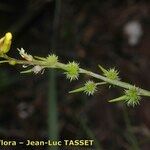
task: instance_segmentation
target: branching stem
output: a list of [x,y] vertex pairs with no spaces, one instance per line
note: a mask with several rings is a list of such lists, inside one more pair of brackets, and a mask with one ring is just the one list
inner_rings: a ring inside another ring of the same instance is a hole
[[[66,64],[58,62],[57,62],[55,66],[51,66],[48,62],[40,60],[34,59],[31,61],[24,60],[20,60],[13,58],[10,57],[5,54],[6,55],[0,56],[5,59],[4,63],[5,62],[15,61],[17,63],[15,64],[30,65],[37,65],[41,66],[45,68],[56,68],[64,70],[66,70]],[[94,78],[99,79],[103,81],[112,85],[118,86],[123,88],[126,89],[130,89],[135,87],[135,86],[128,83],[117,80],[113,80],[99,74],[95,73],[92,72],[81,68],[79,68],[79,73],[84,74],[85,74]],[[139,95],[143,96],[147,96],[150,97],[150,91],[142,89],[143,88],[138,88]]]

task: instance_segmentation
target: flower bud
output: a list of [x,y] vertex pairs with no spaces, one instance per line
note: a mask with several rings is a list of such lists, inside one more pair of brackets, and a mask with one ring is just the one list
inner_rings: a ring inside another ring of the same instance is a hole
[[11,45],[12,41],[11,43],[12,38],[12,34],[9,32],[7,33],[6,33],[4,37],[0,39],[0,55],[2,55],[6,53],[10,50]]

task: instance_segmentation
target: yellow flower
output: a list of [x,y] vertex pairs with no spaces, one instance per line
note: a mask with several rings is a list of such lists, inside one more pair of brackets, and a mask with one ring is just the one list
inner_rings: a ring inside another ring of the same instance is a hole
[[0,55],[7,53],[10,49],[11,45],[12,41],[11,43],[12,38],[12,34],[9,32],[7,32],[4,37],[3,36],[0,40]]

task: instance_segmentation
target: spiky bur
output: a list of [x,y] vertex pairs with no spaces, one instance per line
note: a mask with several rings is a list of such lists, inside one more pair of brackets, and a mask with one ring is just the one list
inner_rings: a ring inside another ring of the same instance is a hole
[[114,68],[111,68],[107,70],[103,68],[103,67],[99,65],[99,67],[102,71],[104,76],[112,80],[120,80],[119,76],[119,72]]
[[93,95],[97,90],[97,86],[95,82],[89,80],[89,81],[86,82],[84,86],[84,92],[88,95]]
[[[87,95],[93,95],[97,90],[97,85],[102,85],[98,83],[95,83],[95,82],[88,80],[90,81],[87,81],[84,85],[84,86],[74,90],[73,90],[68,93],[72,93],[83,92]],[[104,83],[103,82],[103,84],[104,84]]]
[[79,76],[79,64],[73,61],[74,62],[68,62],[70,63],[66,64],[65,69],[66,71],[63,73],[65,74],[67,79],[71,80],[69,81],[76,80],[77,80]]
[[58,56],[54,55],[56,54],[51,54],[50,56],[49,54],[45,61],[49,64],[47,65],[50,65],[50,67],[55,67],[58,62]]
[[139,89],[137,87],[133,87],[127,90],[125,90],[125,94],[124,95],[114,99],[108,101],[110,102],[114,102],[123,101],[129,106],[133,106],[133,107],[140,104],[141,97],[139,93]]
[[128,106],[133,106],[133,107],[140,104],[141,96],[139,95],[139,91],[137,87],[132,87],[134,88],[131,88],[127,90],[125,90],[125,102],[126,102]]

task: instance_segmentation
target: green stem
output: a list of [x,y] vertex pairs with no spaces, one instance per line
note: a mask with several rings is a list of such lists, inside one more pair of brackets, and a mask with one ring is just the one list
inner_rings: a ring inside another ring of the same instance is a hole
[[[79,69],[80,73],[86,74],[93,77],[101,80],[111,84],[114,85],[127,89],[130,89],[135,87],[135,86],[128,83],[116,80],[112,80],[108,78],[98,74],[94,73],[90,71],[88,71],[84,69],[81,68]],[[139,90],[140,95],[145,96],[146,96],[150,97],[150,91],[139,88],[138,90]]]
[[[121,87],[127,89],[135,88],[135,86],[128,83],[117,80],[113,80],[106,77],[92,72],[81,68],[79,68],[79,73],[88,75],[94,78],[99,79],[107,83],[118,86],[119,87]],[[50,66],[49,64],[43,61],[35,60],[34,60],[31,62],[24,60],[25,61],[15,59],[7,56],[5,55],[2,57],[8,60],[12,60],[16,61],[17,64],[32,65],[38,65],[42,66],[46,68],[56,68],[64,70],[66,70],[66,64],[60,63],[58,62],[55,67]],[[143,88],[138,88],[139,92],[139,95],[144,96],[150,97],[150,91],[142,89]]]
[[[49,135],[50,139],[58,141],[59,139],[59,125],[58,114],[59,116],[58,109],[58,104],[57,93],[57,89],[56,84],[57,86],[57,81],[56,77],[57,75],[55,71],[56,70],[50,70],[49,73],[49,77],[50,83],[49,88],[50,86],[49,93],[50,93],[48,101],[49,101],[49,105],[48,109],[49,113],[49,119],[48,123],[49,129]],[[52,49],[56,49],[56,48],[58,41],[57,39],[59,35],[58,29],[59,31],[59,24],[61,9],[61,0],[55,0],[55,7],[53,23],[53,31],[51,45],[52,43]],[[58,146],[54,146],[54,147],[48,149],[53,150],[57,150],[59,149]],[[43,65],[51,65],[46,63]],[[41,61],[41,63],[44,62],[46,61]],[[52,69],[52,66],[51,67]]]
[[[58,109],[57,104],[57,95],[56,90],[57,92],[56,85],[56,79],[55,79],[56,77],[55,70],[51,70],[49,73],[49,88],[48,103],[48,127],[49,133],[48,131],[49,139],[54,140],[58,140],[58,112],[57,107]],[[58,148],[52,148],[56,150]]]

